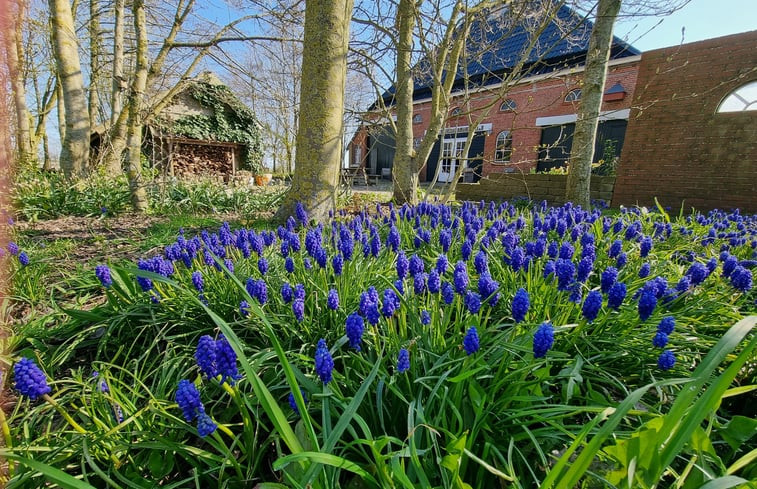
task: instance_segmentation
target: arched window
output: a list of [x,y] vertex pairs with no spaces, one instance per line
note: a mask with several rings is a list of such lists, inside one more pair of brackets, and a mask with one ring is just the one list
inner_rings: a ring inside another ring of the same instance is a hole
[[732,92],[722,101],[717,110],[718,113],[728,112],[757,111],[757,81],[753,81],[740,87]]
[[413,118],[413,124],[418,124],[422,123],[423,119],[421,114],[415,114]]
[[452,109],[450,113],[450,116],[455,117],[460,116],[462,112],[461,108],[460,107],[456,107]]
[[497,135],[495,151],[495,163],[505,164],[506,163],[510,163],[512,152],[512,136],[510,131],[502,131]]
[[512,99],[506,99],[501,105],[499,110],[504,112],[505,111],[515,111],[515,110],[517,106],[516,102]]
[[575,89],[570,91],[565,97],[564,101],[567,103],[575,102],[580,100],[582,92],[580,88],[579,89]]

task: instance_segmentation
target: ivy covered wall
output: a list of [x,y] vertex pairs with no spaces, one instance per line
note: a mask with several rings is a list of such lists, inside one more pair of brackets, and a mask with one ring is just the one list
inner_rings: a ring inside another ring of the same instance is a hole
[[177,97],[189,96],[204,109],[201,113],[192,113],[182,116],[175,110],[168,109],[166,116],[159,118],[156,122],[164,132],[173,136],[215,141],[240,143],[245,145],[241,168],[258,173],[262,170],[262,146],[260,125],[252,111],[246,106],[224,85],[195,80]]

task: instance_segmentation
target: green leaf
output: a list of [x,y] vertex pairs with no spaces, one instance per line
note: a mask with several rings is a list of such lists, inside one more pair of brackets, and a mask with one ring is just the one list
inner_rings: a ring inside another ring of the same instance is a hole
[[293,462],[307,461],[330,466],[351,472],[359,476],[365,481],[369,482],[375,487],[380,487],[378,483],[372,475],[355,463],[335,455],[326,453],[307,451],[302,452],[281,457],[274,462],[273,466],[274,470],[281,470],[288,465]]
[[56,468],[34,460],[17,455],[9,451],[4,450],[0,452],[1,456],[9,460],[13,460],[38,472],[44,476],[49,482],[57,484],[66,489],[95,489],[93,486],[81,480],[75,478]]
[[733,450],[737,450],[745,442],[757,434],[757,419],[749,418],[738,415],[734,415],[725,427],[718,430],[717,433],[730,445]]
[[749,484],[751,481],[734,476],[725,476],[710,481],[700,487],[699,489],[726,489],[744,484]]

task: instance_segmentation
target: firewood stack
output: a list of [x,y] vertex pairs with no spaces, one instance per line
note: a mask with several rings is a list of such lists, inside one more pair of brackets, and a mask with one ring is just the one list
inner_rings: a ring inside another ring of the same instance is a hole
[[197,145],[183,142],[174,144],[172,155],[172,162],[174,175],[179,176],[195,176],[206,175],[221,176],[225,179],[233,173],[233,148],[204,145]]

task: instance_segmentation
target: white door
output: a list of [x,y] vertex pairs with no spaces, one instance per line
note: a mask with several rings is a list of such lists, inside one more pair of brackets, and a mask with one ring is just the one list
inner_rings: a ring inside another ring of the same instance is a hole
[[454,178],[458,165],[465,165],[465,161],[463,158],[463,151],[466,140],[464,139],[449,139],[443,141],[442,150],[442,158],[440,163],[440,167],[438,179],[441,182],[450,182]]

